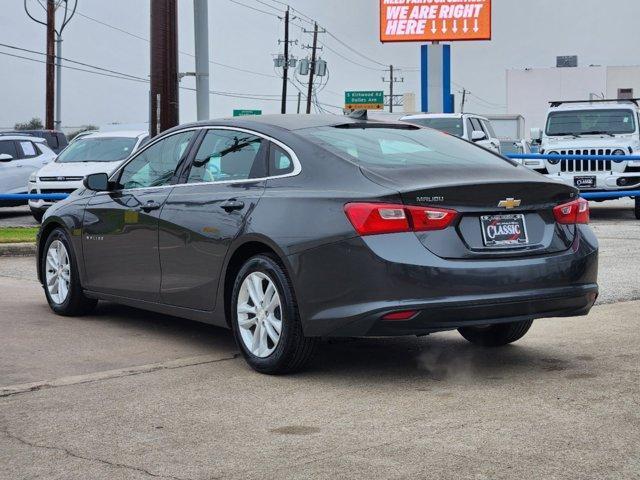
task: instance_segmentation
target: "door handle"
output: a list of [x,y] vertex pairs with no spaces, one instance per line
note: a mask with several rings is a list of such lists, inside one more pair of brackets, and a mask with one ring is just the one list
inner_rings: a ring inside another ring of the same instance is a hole
[[237,210],[242,210],[245,206],[244,202],[233,199],[231,199],[224,202],[219,206],[227,212],[231,212]]
[[148,212],[160,209],[161,205],[153,200],[149,200],[146,204],[140,206],[136,209],[149,213]]

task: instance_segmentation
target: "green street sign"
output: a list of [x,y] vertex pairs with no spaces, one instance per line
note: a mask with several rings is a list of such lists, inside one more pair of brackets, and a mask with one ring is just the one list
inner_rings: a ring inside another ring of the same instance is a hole
[[380,110],[384,108],[384,91],[345,91],[345,108],[353,110],[362,109],[373,109]]
[[262,115],[262,110],[254,110],[238,109],[234,109],[233,112],[233,116],[236,117],[241,116]]

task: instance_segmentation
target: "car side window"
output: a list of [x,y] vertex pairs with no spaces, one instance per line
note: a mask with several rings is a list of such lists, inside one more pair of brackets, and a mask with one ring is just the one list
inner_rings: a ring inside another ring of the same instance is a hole
[[263,138],[244,132],[231,130],[220,130],[210,129],[206,134],[198,150],[190,170],[187,182],[192,183],[232,181],[266,177],[266,170],[262,150]]
[[18,154],[15,143],[13,140],[7,140],[3,141],[0,141],[0,154],[6,154],[11,155],[14,159],[18,159]]
[[492,126],[488,121],[484,120],[481,121],[483,127],[484,127],[485,132],[492,138],[495,138],[496,136]]
[[39,154],[33,142],[27,141],[20,141],[19,143],[22,154],[21,158],[32,158],[38,156]]
[[484,132],[484,130],[479,120],[475,118],[471,118],[471,122],[473,127],[473,130],[476,131]]
[[271,142],[270,146],[269,163],[269,176],[278,176],[287,174],[293,172],[294,168],[293,162],[289,154],[280,147]]
[[119,181],[119,188],[126,189],[152,187],[160,186],[169,184],[182,160],[195,131],[189,131],[175,134],[161,140],[138,155],[123,168]]
[[466,122],[467,124],[467,135],[469,140],[471,140],[472,136],[472,133],[475,129],[471,121],[471,119],[467,118]]

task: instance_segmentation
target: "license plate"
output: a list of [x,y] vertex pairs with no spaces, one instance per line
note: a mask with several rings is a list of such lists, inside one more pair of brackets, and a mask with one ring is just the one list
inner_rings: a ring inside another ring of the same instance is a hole
[[574,185],[578,188],[595,188],[596,186],[596,177],[594,176],[578,176],[574,177]]
[[528,239],[524,214],[511,214],[509,215],[495,215],[481,216],[481,226],[484,245],[489,247],[527,245]]

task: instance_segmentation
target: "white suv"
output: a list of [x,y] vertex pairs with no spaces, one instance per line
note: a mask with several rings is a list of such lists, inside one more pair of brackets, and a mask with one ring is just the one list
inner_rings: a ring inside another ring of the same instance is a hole
[[[540,153],[551,155],[558,155],[558,159],[526,161],[526,165],[554,179],[578,188],[582,191],[604,191],[621,192],[640,189],[640,161],[625,160],[626,155],[640,156],[640,109],[637,100],[595,100],[593,101],[564,101],[552,102],[547,117],[545,129],[533,128],[531,132],[532,139],[540,144]],[[592,159],[561,161],[563,155],[612,155],[620,157],[619,161]],[[640,217],[640,199],[636,196],[636,216]]]
[[485,117],[474,114],[463,113],[451,114],[430,114],[417,114],[405,116],[400,119],[401,121],[431,128],[451,134],[475,143],[496,153],[500,153],[500,142],[495,133],[490,121]]
[[[84,176],[95,173],[105,173],[110,174],[134,152],[147,142],[149,138],[148,133],[143,131],[126,131],[118,132],[93,133],[73,142],[52,162],[30,176],[28,187],[30,193],[47,194],[63,193],[68,194],[81,187]],[[45,211],[55,202],[48,200],[33,200],[28,203],[35,219],[41,221]]]
[[[4,135],[0,136],[0,194],[22,194],[27,193],[27,181],[32,174],[54,159],[56,155],[48,146],[45,139],[26,135]],[[18,201],[0,200],[0,206],[5,207],[23,205],[27,204],[26,200]]]

